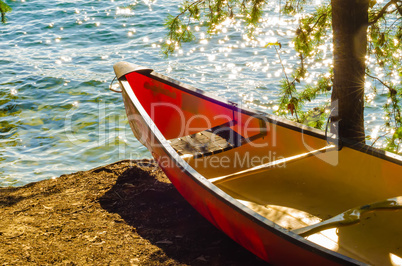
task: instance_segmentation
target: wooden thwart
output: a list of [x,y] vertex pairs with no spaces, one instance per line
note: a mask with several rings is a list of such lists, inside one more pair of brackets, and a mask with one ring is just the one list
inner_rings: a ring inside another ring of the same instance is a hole
[[215,184],[218,184],[226,181],[235,179],[247,176],[252,174],[256,174],[265,171],[270,168],[280,165],[297,161],[326,152],[337,150],[335,145],[330,145],[310,152],[304,153],[289,157],[277,160],[260,165],[244,170],[227,175],[209,179],[209,181]]

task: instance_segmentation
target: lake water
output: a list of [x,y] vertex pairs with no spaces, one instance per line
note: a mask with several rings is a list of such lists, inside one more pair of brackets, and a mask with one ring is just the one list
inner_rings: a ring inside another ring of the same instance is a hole
[[[162,55],[160,45],[167,32],[163,24],[168,13],[176,14],[180,1],[98,1],[25,0],[19,1],[7,1],[13,10],[8,16],[8,22],[0,27],[0,186],[20,185],[69,173],[89,169],[124,159],[137,159],[151,156],[134,137],[128,125],[121,96],[107,89],[114,76],[112,65],[120,61],[126,61],[150,67],[160,72],[243,105],[273,113],[279,93],[279,82],[283,77],[282,68],[274,48],[264,48],[264,44],[278,40],[283,45],[281,58],[288,71],[295,67],[297,60],[290,43],[297,26],[295,19],[279,15],[277,4],[267,6],[258,41],[253,43],[245,36],[240,25],[223,26],[221,34],[206,39],[200,31],[195,33],[199,40],[184,45],[182,49],[167,59]],[[385,92],[378,95],[366,110],[367,133],[377,134],[381,121],[381,105],[386,101]],[[305,82],[313,82],[316,74],[325,70],[325,64],[331,64],[330,42],[326,48],[328,60],[314,66],[316,72]],[[312,106],[329,100],[322,97],[308,105]]]

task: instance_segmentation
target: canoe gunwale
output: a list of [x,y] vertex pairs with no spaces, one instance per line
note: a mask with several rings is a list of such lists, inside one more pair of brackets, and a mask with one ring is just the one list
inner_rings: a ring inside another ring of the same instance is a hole
[[[227,108],[240,113],[256,117],[256,118],[260,117],[269,122],[276,125],[299,132],[304,134],[322,139],[327,140],[331,143],[331,138],[327,137],[323,131],[292,121],[267,113],[247,107],[237,107],[239,105],[230,101],[194,87],[163,75],[154,71],[144,71],[141,68],[139,72],[135,70],[130,72],[137,72],[156,80],[183,91]],[[361,143],[357,143],[345,138],[338,139],[339,144],[338,147],[339,151],[344,147],[350,148],[391,162],[402,166],[402,156],[389,152]]]
[[[135,95],[124,74],[120,76],[119,81],[125,94],[141,115],[143,120],[156,138],[162,145],[161,147],[175,164],[190,178],[206,190],[210,191],[220,201],[263,228],[307,251],[311,252],[336,263],[355,265],[365,265],[364,263],[318,245],[278,225],[247,207],[242,204],[213,184],[189,165],[173,148],[156,126],[143,107]],[[280,118],[279,119],[272,115],[254,111],[250,109],[239,108],[229,101],[218,99],[200,90],[154,72],[144,72],[140,74],[150,77],[163,82],[178,89],[191,93],[205,99],[232,109],[232,110],[255,116],[260,115],[268,118],[270,122],[308,134],[314,136],[325,139],[324,135],[321,131],[290,121],[286,121]],[[127,73],[135,72],[135,70]]]

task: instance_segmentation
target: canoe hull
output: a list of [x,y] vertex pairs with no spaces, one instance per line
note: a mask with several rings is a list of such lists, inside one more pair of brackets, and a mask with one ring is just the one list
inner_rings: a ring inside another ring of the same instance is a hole
[[123,98],[130,125],[135,135],[149,150],[162,169],[182,196],[203,216],[215,226],[241,245],[262,259],[270,263],[283,265],[292,264],[312,265],[316,264],[325,265],[350,264],[357,265],[361,263],[342,255],[323,248],[308,241],[301,237],[286,230],[246,208],[207,180],[191,167],[174,151],[148,115],[131,89],[127,81],[122,80],[121,84],[123,88]]

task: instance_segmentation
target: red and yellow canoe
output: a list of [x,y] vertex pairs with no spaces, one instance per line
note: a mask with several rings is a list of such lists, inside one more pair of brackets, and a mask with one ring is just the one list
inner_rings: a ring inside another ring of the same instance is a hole
[[157,73],[150,69],[124,62],[115,64],[114,69],[122,90],[122,94],[129,122],[134,134],[141,143],[147,147],[161,168],[184,198],[202,215],[231,238],[262,259],[273,264],[298,264],[319,265],[348,264],[401,265],[402,259],[402,157],[373,148],[366,145],[353,145],[344,140],[340,144],[335,137],[327,137],[323,132],[271,115],[239,107],[234,103],[214,97],[207,93]]

